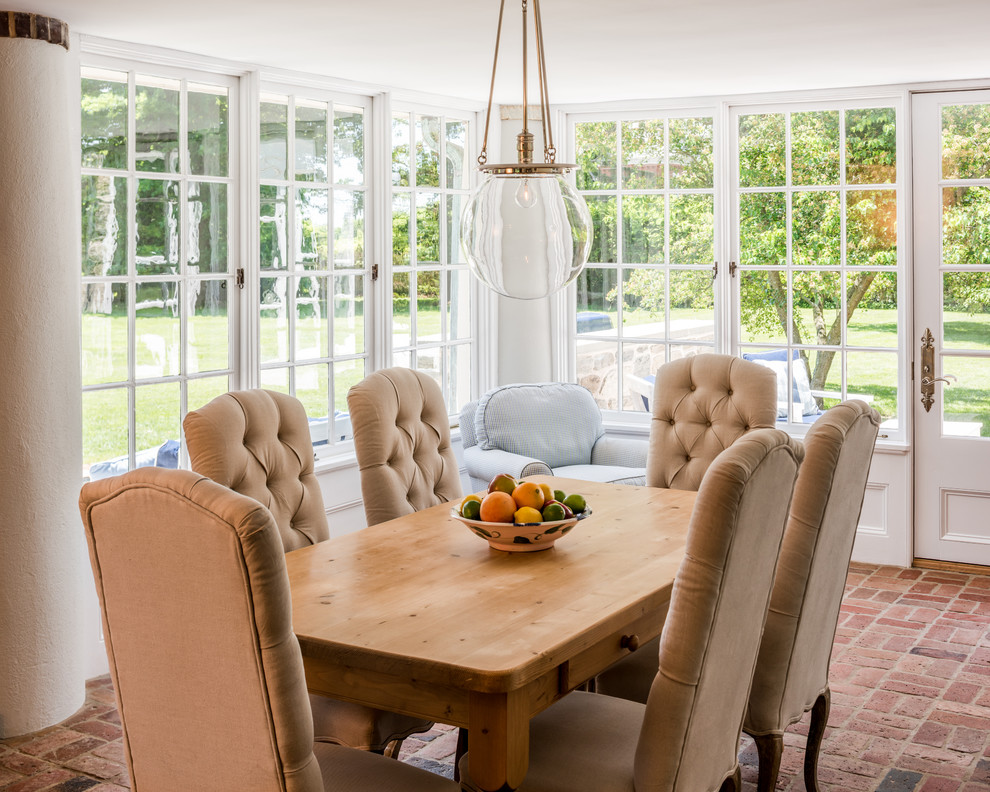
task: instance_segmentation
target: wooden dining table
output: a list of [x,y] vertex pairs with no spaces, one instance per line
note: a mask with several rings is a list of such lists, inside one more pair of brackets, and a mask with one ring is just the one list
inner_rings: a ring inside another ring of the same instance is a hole
[[517,789],[527,772],[530,718],[660,632],[676,571],[684,554],[687,530],[696,492],[600,483],[547,477],[530,477],[564,491],[584,495],[592,512],[552,547],[543,551],[511,553],[490,548],[488,543],[450,515],[455,504],[443,504],[286,554],[291,589],[294,630],[301,646],[308,689],[312,692],[468,729],[472,781],[491,792]]

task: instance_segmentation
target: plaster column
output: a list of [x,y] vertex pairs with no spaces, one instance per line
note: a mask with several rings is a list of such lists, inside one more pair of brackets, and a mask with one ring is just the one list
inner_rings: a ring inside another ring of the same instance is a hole
[[73,130],[78,130],[77,64],[68,53],[68,27],[61,21],[26,13],[0,11],[0,382],[0,479],[3,495],[0,499],[0,738],[36,731],[66,719],[82,706],[85,694],[82,633],[83,607],[88,561],[77,504],[81,477],[81,398],[79,314],[79,153]]

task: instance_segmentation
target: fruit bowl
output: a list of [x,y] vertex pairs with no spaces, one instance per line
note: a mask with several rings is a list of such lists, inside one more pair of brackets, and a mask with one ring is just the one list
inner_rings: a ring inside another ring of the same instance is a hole
[[486,540],[493,549],[509,552],[533,552],[549,548],[560,538],[570,532],[578,522],[592,513],[590,507],[572,517],[562,520],[522,524],[502,522],[490,522],[465,518],[455,508],[450,511],[452,517],[466,525],[476,535]]

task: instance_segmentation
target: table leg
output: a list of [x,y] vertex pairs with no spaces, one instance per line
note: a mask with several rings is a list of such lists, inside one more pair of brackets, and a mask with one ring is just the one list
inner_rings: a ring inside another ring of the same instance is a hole
[[529,732],[530,708],[528,698],[521,690],[508,693],[472,693],[470,698],[469,721],[469,772],[474,785],[487,792],[510,792],[520,786],[528,768]]

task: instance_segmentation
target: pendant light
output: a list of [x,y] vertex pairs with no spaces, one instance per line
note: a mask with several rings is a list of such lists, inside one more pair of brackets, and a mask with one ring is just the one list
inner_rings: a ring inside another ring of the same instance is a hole
[[[593,236],[592,220],[585,200],[563,177],[577,165],[557,163],[550,116],[539,0],[522,0],[523,110],[523,128],[517,137],[517,163],[487,164],[487,145],[505,0],[501,0],[494,59],[482,150],[478,158],[479,169],[486,178],[465,206],[461,219],[462,245],[471,270],[487,287],[504,296],[522,299],[538,299],[554,293],[574,280],[587,262]],[[534,138],[528,127],[527,68],[527,14],[530,1],[533,11],[544,148],[544,162],[533,162]]]

